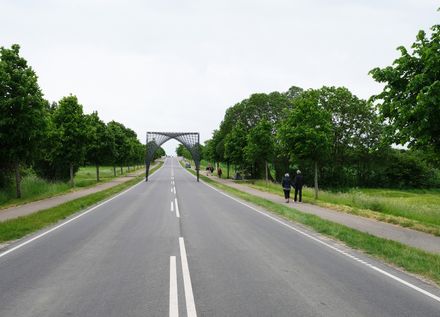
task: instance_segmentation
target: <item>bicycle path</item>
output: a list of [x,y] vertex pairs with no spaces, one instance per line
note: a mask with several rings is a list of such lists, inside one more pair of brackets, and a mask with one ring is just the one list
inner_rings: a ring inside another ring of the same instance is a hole
[[[377,220],[340,212],[311,204],[305,203],[285,203],[283,198],[277,195],[252,188],[244,184],[237,183],[230,179],[220,179],[216,176],[208,176],[210,179],[255,196],[263,198],[276,203],[284,204],[289,207],[305,213],[312,214],[324,219],[379,237],[395,241],[432,253],[440,254],[440,237],[414,230],[383,222]],[[280,186],[280,193],[283,191]]]
[[[95,186],[84,189],[82,189],[48,198],[32,202],[17,206],[6,208],[0,210],[0,222],[24,216],[43,210],[54,207],[67,202],[98,192],[102,191],[126,182],[135,177],[146,172],[142,170],[127,174],[127,176],[119,177],[107,182],[99,184]],[[150,167],[151,170],[157,163]]]

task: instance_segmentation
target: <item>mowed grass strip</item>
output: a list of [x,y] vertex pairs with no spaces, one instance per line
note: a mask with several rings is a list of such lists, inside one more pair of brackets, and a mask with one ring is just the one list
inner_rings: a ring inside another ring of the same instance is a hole
[[[108,189],[73,200],[52,208],[47,209],[22,217],[5,221],[0,223],[0,242],[5,242],[21,238],[29,234],[44,228],[70,216],[75,213],[104,200],[132,186],[141,181],[146,176],[140,175],[128,181]],[[149,172],[153,173],[162,166],[163,162],[158,162],[160,163]]]
[[[314,215],[304,213],[280,204],[255,196],[246,193],[215,181],[201,174],[201,178],[206,182],[226,192],[251,203],[262,207],[267,210],[280,215],[287,219],[303,224],[311,228],[315,231],[343,242],[349,247],[360,250],[367,254],[374,256],[388,263],[401,268],[409,272],[420,275],[433,281],[440,286],[440,255],[429,253],[403,244],[398,242],[381,238],[326,220],[320,218]],[[193,174],[196,172],[190,170]]]

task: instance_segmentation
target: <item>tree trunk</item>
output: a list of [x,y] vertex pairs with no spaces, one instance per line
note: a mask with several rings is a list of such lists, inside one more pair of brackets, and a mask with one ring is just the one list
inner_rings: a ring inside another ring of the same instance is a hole
[[121,177],[123,174],[123,167],[122,166],[120,167]]
[[319,162],[315,161],[315,168],[314,183],[315,195],[315,199],[318,199],[318,163]]
[[114,177],[116,177],[116,167],[114,166],[113,165]]
[[265,172],[266,184],[266,188],[268,185],[268,164],[266,160],[265,163]]
[[100,180],[99,175],[99,165],[96,165],[96,172],[97,182],[101,181]]
[[16,198],[21,198],[21,182],[20,167],[18,160],[16,163],[15,161],[15,171],[16,189]]
[[227,179],[231,178],[230,177],[230,164],[228,160],[227,165]]
[[74,182],[73,167],[73,163],[70,163],[70,183],[71,187],[74,187]]

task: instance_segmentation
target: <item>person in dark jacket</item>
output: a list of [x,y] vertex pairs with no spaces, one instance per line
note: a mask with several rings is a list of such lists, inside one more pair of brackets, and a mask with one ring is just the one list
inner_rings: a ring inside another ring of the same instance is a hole
[[302,202],[302,188],[304,183],[303,179],[303,175],[302,175],[300,170],[297,170],[297,173],[294,179],[294,185],[295,191],[294,200],[296,203],[298,194],[299,194],[299,202]]
[[291,187],[292,186],[292,182],[288,173],[286,173],[282,180],[281,184],[284,192],[284,196],[286,200],[286,203],[289,203]]

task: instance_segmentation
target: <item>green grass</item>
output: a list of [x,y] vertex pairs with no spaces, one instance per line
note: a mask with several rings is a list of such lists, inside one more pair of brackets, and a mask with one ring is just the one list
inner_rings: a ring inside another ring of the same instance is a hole
[[[142,180],[146,176],[140,175],[128,181],[108,189],[73,200],[52,208],[44,210],[25,216],[18,218],[0,222],[0,242],[5,242],[21,238],[26,235],[34,232],[68,217],[75,213],[93,205],[118,193]],[[154,173],[164,163],[160,162],[157,166],[152,169],[150,173]]]
[[[10,188],[5,188],[0,190],[0,209],[23,204],[34,201],[55,196],[61,194],[69,192],[78,188],[82,188],[96,185],[96,168],[93,166],[88,166],[86,167],[81,167],[76,174],[74,179],[75,183],[75,188],[72,189],[68,183],[62,182],[51,182],[40,178],[32,174],[23,177],[21,184],[22,198],[19,199],[15,198],[15,184],[12,184]],[[113,167],[105,166],[100,168],[100,183],[106,182],[115,178],[113,172]],[[116,168],[118,178],[121,176],[120,168]],[[127,168],[123,168],[123,175],[127,174]],[[130,169],[130,173],[135,170]]]
[[[76,174],[74,180],[76,187],[86,187],[92,185],[97,184],[96,177],[96,166],[87,166],[85,167],[81,167]],[[114,178],[114,171],[112,166],[103,166],[99,168],[100,172],[100,182],[105,182],[110,180]],[[129,172],[127,167],[123,167],[122,171],[122,175],[127,175],[125,174],[134,172],[135,168],[131,167]],[[116,167],[116,177],[121,176],[121,172],[120,167]],[[143,167],[136,169],[137,170],[145,168]]]
[[[420,190],[369,189],[352,189],[346,192],[319,191],[319,200],[314,200],[314,193],[313,188],[303,188],[303,201],[341,211],[375,219],[395,224],[440,236],[440,189]],[[282,192],[279,184],[269,183],[268,185],[262,180],[255,181],[246,181],[242,182],[253,188],[273,193],[282,196]]]
[[18,205],[45,198],[54,196],[63,193],[70,191],[71,187],[67,183],[59,182],[50,182],[42,179],[34,175],[29,175],[24,177],[21,182],[22,198],[20,199],[15,198],[15,187],[8,188],[0,190],[0,208],[6,208],[11,206]]
[[[262,207],[285,218],[305,225],[320,233],[343,242],[350,247],[356,249],[383,260],[388,263],[399,267],[409,272],[421,275],[440,285],[440,255],[430,253],[411,247],[405,245],[398,242],[381,238],[326,220],[320,218],[314,215],[304,213],[280,204],[255,196],[246,193],[215,181],[201,174],[201,178],[206,182],[226,192],[251,203]],[[195,171],[189,170],[193,173]]]

